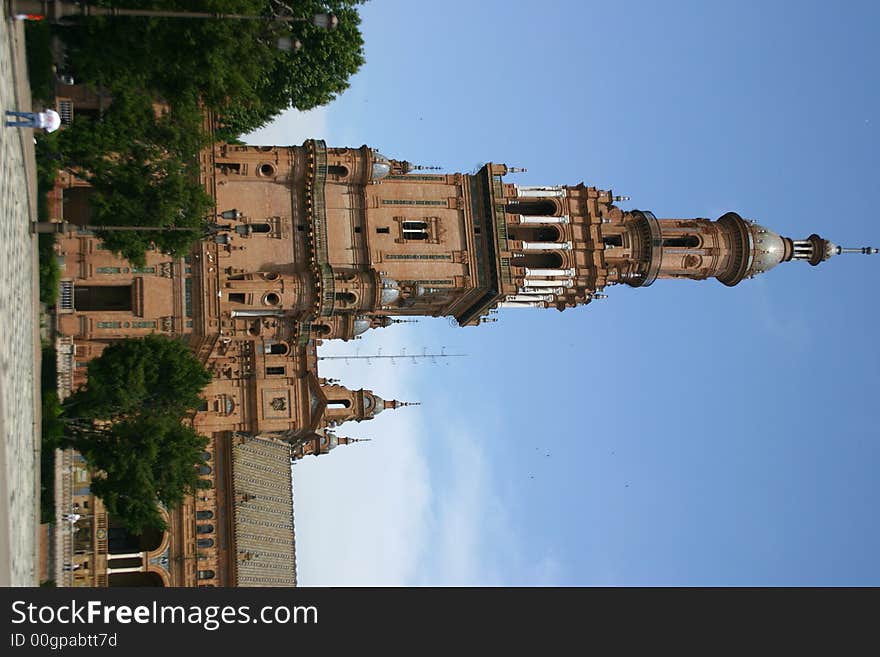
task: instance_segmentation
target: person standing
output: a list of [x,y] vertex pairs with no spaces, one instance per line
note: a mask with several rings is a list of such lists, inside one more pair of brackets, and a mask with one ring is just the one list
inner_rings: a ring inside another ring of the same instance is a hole
[[8,127],[18,127],[40,129],[44,129],[48,132],[53,132],[59,128],[61,122],[59,114],[55,110],[49,109],[42,112],[30,112],[6,111],[7,120],[4,124]]

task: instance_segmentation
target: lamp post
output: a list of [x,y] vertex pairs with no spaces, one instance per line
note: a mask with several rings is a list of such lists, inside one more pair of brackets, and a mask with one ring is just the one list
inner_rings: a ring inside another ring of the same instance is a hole
[[31,222],[31,233],[60,233],[66,235],[70,235],[82,230],[94,232],[102,231],[121,232],[163,232],[170,231],[193,232],[201,232],[203,237],[210,237],[218,234],[223,231],[228,231],[232,229],[231,225],[214,222],[204,224],[198,227],[160,226],[121,226],[79,225],[64,221],[58,222]]
[[83,2],[72,2],[68,0],[13,0],[14,15],[42,16],[56,23],[64,23],[66,19],[74,17],[103,16],[125,16],[171,18],[251,20],[288,23],[301,22],[309,22],[320,28],[331,30],[337,27],[339,18],[329,13],[317,13],[310,17],[248,15],[244,14],[230,14],[214,12],[188,12],[118,8],[89,5]]

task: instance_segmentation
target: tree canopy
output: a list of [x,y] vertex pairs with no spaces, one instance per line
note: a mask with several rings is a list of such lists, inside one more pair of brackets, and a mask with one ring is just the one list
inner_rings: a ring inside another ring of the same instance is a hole
[[139,339],[127,339],[108,346],[100,357],[89,362],[87,384],[64,401],[62,418],[65,428],[63,445],[78,450],[95,471],[91,488],[100,497],[111,514],[118,517],[131,532],[138,533],[149,527],[164,529],[164,523],[156,505],[160,503],[170,508],[179,505],[187,495],[206,485],[199,475],[202,453],[209,440],[186,423],[186,419],[202,402],[199,393],[212,377],[183,342],[158,335]]
[[[355,7],[364,0],[300,0],[289,7],[276,0],[119,0],[112,3],[116,7],[272,16],[292,14],[305,20],[288,24],[278,22],[225,19],[184,19],[129,17],[94,17],[59,32],[68,47],[68,60],[78,80],[107,88],[115,94],[119,88],[137,88],[175,104],[180,97],[197,96],[223,119],[228,137],[254,130],[290,106],[304,111],[328,102],[348,87],[348,78],[364,64],[363,41],[359,29],[360,19]],[[330,31],[314,26],[309,19],[313,14],[330,11],[340,19],[337,29]],[[284,52],[275,45],[280,36],[290,36],[304,44],[300,52]]]
[[198,151],[206,142],[201,127],[200,113],[194,98],[183,101],[158,117],[149,98],[134,90],[120,89],[100,121],[79,118],[55,138],[56,157],[61,165],[72,169],[91,185],[92,224],[112,226],[145,226],[191,228],[193,231],[104,231],[98,233],[106,246],[139,267],[144,264],[146,250],[152,248],[174,255],[184,255],[194,239],[199,237],[213,202],[198,181]]
[[96,473],[92,478],[91,491],[101,498],[109,513],[115,517],[132,533],[137,534],[149,528],[165,529],[158,504],[163,504],[168,508],[178,507],[187,495],[207,486],[207,482],[199,477],[197,466],[209,439],[200,435],[191,427],[181,424],[180,420],[166,414],[150,415],[139,415],[116,423],[102,430],[91,432],[89,440],[79,440],[75,446]]
[[109,345],[99,357],[89,362],[87,372],[87,383],[66,400],[65,407],[77,407],[77,414],[100,420],[111,420],[143,413],[168,413],[180,416],[198,408],[202,400],[198,393],[211,381],[211,375],[182,341],[155,334],[138,339],[127,339]]

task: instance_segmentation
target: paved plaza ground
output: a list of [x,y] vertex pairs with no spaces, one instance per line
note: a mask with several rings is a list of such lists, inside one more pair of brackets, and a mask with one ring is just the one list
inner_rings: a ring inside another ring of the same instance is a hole
[[[37,586],[37,562],[39,515],[39,415],[36,411],[39,407],[39,322],[37,245],[29,230],[29,222],[36,217],[36,176],[32,130],[0,127],[0,434],[2,438],[0,445],[0,586]],[[23,24],[9,19],[8,8],[6,2],[0,23],[0,110],[17,109],[30,110],[30,91],[27,78]]]

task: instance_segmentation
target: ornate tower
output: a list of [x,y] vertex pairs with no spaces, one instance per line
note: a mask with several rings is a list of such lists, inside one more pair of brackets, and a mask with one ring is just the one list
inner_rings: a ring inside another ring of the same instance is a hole
[[[192,305],[192,343],[215,373],[206,409],[196,420],[202,430],[232,430],[280,436],[295,444],[318,440],[312,453],[318,454],[332,429],[345,422],[368,419],[399,402],[385,402],[368,391],[329,385],[318,376],[317,345],[328,339],[354,340],[370,329],[390,326],[408,316],[448,316],[464,327],[481,324],[495,308],[569,308],[603,298],[608,285],[649,286],[659,278],[717,279],[730,286],[791,259],[816,264],[844,250],[815,235],[803,241],[785,238],[732,212],[717,219],[659,219],[646,210],[624,210],[617,204],[628,199],[588,185],[522,186],[508,181],[508,175],[520,170],[489,162],[474,173],[441,173],[389,158],[370,148],[329,148],[321,141],[311,139],[299,147],[261,147],[219,144],[205,158],[206,185],[215,196],[220,223],[213,241],[201,243],[192,258],[191,293],[201,301]],[[186,307],[188,286],[175,296]]]
[[346,445],[359,442],[368,442],[372,439],[361,439],[338,436],[331,432],[326,432],[323,434],[315,434],[295,445],[292,451],[292,460],[298,460],[310,455],[315,456],[320,456],[328,453],[340,445]]

